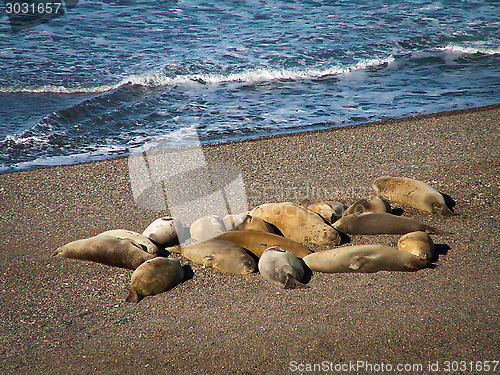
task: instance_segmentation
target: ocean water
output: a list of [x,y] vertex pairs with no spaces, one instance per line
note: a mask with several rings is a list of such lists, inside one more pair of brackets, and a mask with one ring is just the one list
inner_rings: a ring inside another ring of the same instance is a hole
[[19,32],[12,32],[4,11],[0,20],[0,172],[103,159],[139,152],[160,139],[188,145],[194,130],[202,144],[348,125],[382,119],[481,106],[500,102],[500,3],[496,1],[360,1],[256,1],[183,1],[117,0],[113,1],[81,1],[64,15],[47,23]]

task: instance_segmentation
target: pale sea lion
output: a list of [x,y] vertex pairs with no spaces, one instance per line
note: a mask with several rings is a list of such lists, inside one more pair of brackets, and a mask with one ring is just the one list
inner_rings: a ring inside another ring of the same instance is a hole
[[360,245],[358,246],[349,246],[316,252],[303,258],[304,263],[313,271],[328,273],[341,273],[348,272],[371,273],[381,271],[416,271],[425,267],[426,263],[423,259],[407,252],[403,252],[391,247],[380,245]]
[[227,230],[232,230],[237,228],[240,224],[244,222],[244,221],[249,215],[245,212],[246,213],[234,214],[230,214],[226,215],[223,219],[223,222]]
[[127,302],[139,302],[144,296],[155,295],[171,289],[181,281],[184,277],[184,271],[179,261],[161,257],[157,257],[141,264],[133,273],[131,279],[131,283],[129,295],[125,298]]
[[212,238],[222,233],[226,232],[226,228],[221,218],[215,215],[207,215],[195,221],[191,224],[190,229],[191,237],[198,241],[204,241]]
[[168,247],[169,246],[173,246],[183,242],[185,239],[186,235],[184,227],[180,220],[167,216],[155,220],[146,228],[142,234],[148,237],[154,241],[162,246]]
[[115,236],[119,238],[126,238],[134,241],[142,246],[144,251],[148,252],[148,253],[156,255],[160,254],[160,250],[158,246],[148,237],[139,233],[133,231],[121,229],[117,229],[115,230],[109,230],[104,232],[98,235],[104,235]]
[[227,241],[235,243],[253,253],[259,258],[267,248],[274,246],[279,246],[293,253],[297,258],[302,258],[312,252],[305,246],[295,241],[275,234],[270,233],[246,230],[239,231],[230,231],[215,237],[215,239]]
[[265,221],[275,225],[282,233],[285,237],[301,243],[313,243],[321,245],[330,244],[338,245],[341,241],[341,237],[337,230],[327,223],[321,216],[316,213],[298,205],[288,202],[281,203],[271,203],[263,204],[250,211],[250,215],[259,217]]
[[333,224],[335,228],[344,233],[354,235],[396,234],[404,234],[415,231],[424,231],[431,234],[442,235],[450,235],[451,233],[437,229],[410,218],[402,217],[386,213],[381,213],[367,212],[362,214],[357,213],[343,217]]
[[257,264],[250,254],[240,246],[231,242],[213,239],[186,246],[181,248],[181,255],[194,262],[207,267],[211,267],[220,271],[228,272],[236,274],[247,274],[255,272],[257,268]]
[[282,286],[286,289],[307,288],[307,286],[300,282],[304,276],[304,269],[299,259],[292,253],[278,246],[274,246],[265,250],[259,260],[258,265],[259,271],[264,278],[272,282]]
[[433,242],[431,238],[426,232],[420,231],[414,231],[416,232],[411,232],[404,235],[398,240],[397,246],[398,250],[408,252],[413,254],[423,259],[427,262],[431,262],[433,258],[434,254],[434,246]]
[[87,261],[91,261],[113,266],[134,270],[145,261],[155,258],[155,255],[146,252],[141,244],[127,238],[122,238],[112,235],[101,234],[96,236],[84,239],[74,241],[58,248],[53,256],[57,256]]
[[318,214],[330,224],[331,224],[337,220],[342,217],[343,212],[347,209],[347,206],[342,203],[334,201],[328,200],[317,202],[306,208]]
[[374,212],[387,213],[391,213],[391,207],[388,202],[384,200],[379,197],[373,197],[369,198],[364,198],[360,199],[354,203],[347,209],[344,212],[342,216],[346,216],[355,213]]
[[407,178],[384,176],[376,179],[373,185],[373,190],[376,195],[391,202],[402,204],[430,213],[440,213],[445,216],[450,216],[455,214],[448,208],[444,199],[443,195],[434,188],[424,182]]

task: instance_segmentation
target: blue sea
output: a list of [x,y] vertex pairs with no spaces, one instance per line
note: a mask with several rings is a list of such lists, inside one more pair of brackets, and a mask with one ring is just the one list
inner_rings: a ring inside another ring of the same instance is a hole
[[482,106],[500,102],[500,2],[483,0],[465,1],[372,1],[360,0],[338,1],[241,1],[176,1],[146,0],[82,1],[53,21],[13,33],[4,8],[0,20],[0,172],[104,159],[139,152],[158,140],[187,143],[195,130],[201,143],[212,143],[349,125],[376,120]]

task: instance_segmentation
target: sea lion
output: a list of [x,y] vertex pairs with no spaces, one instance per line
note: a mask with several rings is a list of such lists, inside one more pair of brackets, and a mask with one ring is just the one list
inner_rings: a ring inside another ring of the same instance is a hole
[[126,238],[134,241],[142,246],[143,250],[151,254],[158,255],[161,253],[160,248],[148,237],[139,233],[133,231],[121,229],[117,229],[115,230],[109,230],[104,232],[98,235],[106,235],[115,236],[119,238]]
[[391,207],[388,202],[384,200],[379,197],[375,196],[370,198],[364,198],[360,199],[354,203],[348,208],[344,212],[341,216],[346,216],[355,213],[374,212],[387,213],[391,213]]
[[376,195],[391,202],[402,204],[430,213],[440,213],[444,216],[450,216],[455,214],[448,208],[444,199],[443,195],[434,188],[424,182],[407,178],[384,176],[376,179],[373,185],[373,190]]
[[396,234],[402,235],[414,231],[424,231],[431,234],[440,235],[449,235],[453,233],[440,230],[422,223],[416,220],[410,218],[402,217],[387,213],[365,212],[367,213],[356,213],[343,217],[333,224],[333,227],[344,233],[354,235]]
[[108,265],[134,270],[146,261],[154,258],[156,256],[145,251],[142,245],[135,241],[127,238],[121,238],[114,235],[101,234],[96,236],[84,239],[74,241],[58,248],[53,255],[62,257],[96,262]]
[[342,203],[334,201],[328,200],[324,201],[320,201],[308,206],[307,209],[308,209],[318,214],[326,221],[330,224],[341,218],[343,213],[348,207]]
[[222,233],[226,232],[226,228],[222,220],[219,216],[213,215],[207,215],[195,221],[191,224],[190,229],[191,237],[200,242],[210,239]]
[[409,253],[400,251],[392,247],[380,245],[359,245],[357,246],[349,246],[316,252],[303,258],[304,263],[313,271],[328,273],[340,273],[349,272],[372,273],[380,271],[416,271],[426,266],[426,262],[421,258]]
[[307,288],[307,286],[300,282],[304,276],[304,269],[299,259],[292,253],[279,246],[274,246],[265,250],[259,260],[258,265],[259,271],[264,278],[272,282],[282,286],[286,289]]
[[302,243],[312,243],[322,245],[331,244],[338,245],[341,241],[341,237],[337,230],[327,223],[321,216],[316,213],[298,205],[288,202],[281,203],[271,203],[263,204],[250,211],[250,215],[259,217],[265,221],[275,225],[282,233],[286,237],[292,240]]
[[180,220],[167,216],[155,220],[146,228],[142,234],[148,237],[160,245],[165,247],[172,246],[182,243],[185,239],[186,235],[186,231],[183,225]]
[[431,238],[426,232],[420,231],[414,231],[416,232],[411,232],[404,235],[398,240],[397,246],[398,250],[408,252],[418,256],[423,259],[427,262],[431,262],[434,255],[433,251],[435,247]]
[[244,222],[244,221],[249,215],[245,212],[246,213],[236,214],[230,214],[226,215],[223,219],[223,222],[227,230],[232,230],[237,228],[240,224]]
[[279,246],[293,253],[297,258],[302,258],[312,252],[305,246],[295,241],[275,234],[248,230],[240,230],[236,231],[230,231],[222,234],[214,238],[214,239],[232,242],[246,249],[254,254],[259,258],[267,248],[274,246]]
[[249,215],[243,220],[243,222],[236,227],[236,230],[249,230],[278,234],[275,232],[280,231],[269,223],[265,222],[263,219]]
[[171,289],[181,281],[184,277],[184,271],[179,262],[179,261],[167,258],[157,257],[141,264],[133,273],[131,279],[131,283],[129,295],[126,298],[126,302],[131,302],[138,303],[144,296],[155,295]]
[[257,264],[250,254],[240,246],[231,242],[214,239],[211,239],[206,241],[200,242],[187,246],[181,248],[181,255],[190,260],[196,263],[222,271],[237,274],[247,274],[255,272],[257,268]]

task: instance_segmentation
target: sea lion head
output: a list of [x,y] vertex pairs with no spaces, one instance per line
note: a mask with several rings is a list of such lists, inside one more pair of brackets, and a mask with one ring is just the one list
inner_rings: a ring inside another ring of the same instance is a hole
[[241,274],[250,274],[255,272],[257,268],[256,262],[251,258],[247,259],[243,259],[242,263],[242,267],[243,271]]
[[432,204],[432,212],[440,214],[444,216],[453,216],[456,214],[452,211],[451,211],[445,203],[435,202],[433,203]]
[[178,244],[184,242],[188,237],[189,232],[186,232],[185,228],[179,220],[169,216],[165,216],[154,221],[144,230],[143,234],[162,246],[173,246]]
[[336,230],[330,231],[329,231],[325,233],[329,243],[330,243],[336,246],[340,245],[340,244],[342,241],[342,236],[340,232],[335,228],[334,229]]

